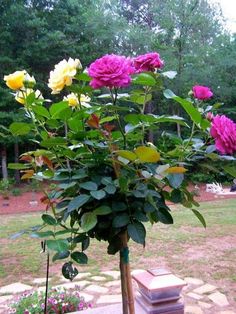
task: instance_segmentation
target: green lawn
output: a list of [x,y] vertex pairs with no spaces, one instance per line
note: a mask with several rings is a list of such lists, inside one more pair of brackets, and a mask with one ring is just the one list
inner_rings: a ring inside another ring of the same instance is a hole
[[[206,220],[207,224],[207,229],[203,228],[197,219],[190,210],[180,207],[173,207],[174,225],[164,225],[158,224],[153,226],[147,225],[147,243],[145,249],[140,246],[130,242],[131,258],[131,268],[167,267],[177,274],[184,276],[194,276],[216,284],[220,284],[225,293],[230,293],[236,282],[236,199],[212,202],[202,203],[200,209]],[[32,277],[37,277],[44,276],[45,270],[45,256],[41,253],[40,240],[31,238],[24,236],[15,240],[9,239],[10,235],[17,231],[40,223],[40,213],[30,213],[32,214],[12,215],[1,215],[0,238],[0,286],[15,281],[31,282]],[[106,254],[106,243],[100,243],[94,240],[87,252],[89,259],[89,264],[85,266],[77,266],[80,271],[89,271],[97,275],[100,270],[118,269],[118,256],[110,256]],[[60,275],[60,268],[61,262],[51,265],[51,274],[54,278],[53,282],[57,282]]]

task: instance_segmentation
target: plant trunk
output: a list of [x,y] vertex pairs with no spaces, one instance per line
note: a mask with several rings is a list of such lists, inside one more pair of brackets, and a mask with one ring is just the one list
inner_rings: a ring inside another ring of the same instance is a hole
[[2,175],[3,179],[6,179],[7,181],[8,177],[7,162],[7,151],[5,146],[2,146],[1,154],[2,160],[1,159],[2,169]]
[[[14,145],[14,159],[15,163],[18,163],[19,161],[19,146],[18,142],[15,142]],[[20,174],[19,170],[15,170],[14,176],[17,184],[20,184]]]
[[122,248],[120,251],[120,263],[121,279],[122,301],[123,310],[123,314],[135,314],[134,301],[133,291],[132,284],[132,280],[130,271],[129,256],[129,251],[128,244],[127,231],[126,231],[121,234]]

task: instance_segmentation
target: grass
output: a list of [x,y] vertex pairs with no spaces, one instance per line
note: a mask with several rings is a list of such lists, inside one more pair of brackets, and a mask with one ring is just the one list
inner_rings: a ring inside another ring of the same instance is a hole
[[[235,274],[236,270],[235,260],[236,258],[236,217],[235,213],[236,203],[236,199],[230,199],[221,201],[202,203],[199,209],[206,219],[207,225],[206,229],[203,228],[198,220],[194,215],[191,210],[180,207],[173,207],[172,213],[174,218],[174,225],[165,225],[157,224],[153,226],[146,224],[147,234],[147,244],[145,250],[139,245],[130,242],[131,258],[131,264],[132,268],[168,267],[174,272],[182,276],[193,276],[215,283],[224,280],[226,293],[231,291],[236,280]],[[40,213],[29,213],[31,214],[13,215],[2,215],[0,229],[0,286],[18,281],[29,283],[32,277],[40,277],[45,275],[45,256],[39,253],[41,249],[40,240],[30,238],[26,236],[13,240],[9,239],[10,235],[16,232],[40,223]],[[89,264],[83,267],[79,266],[79,271],[85,272],[89,271],[94,275],[99,273],[102,270],[118,270],[118,256],[110,256],[106,254],[106,243],[100,243],[96,241],[92,241],[91,246],[87,252],[89,259]],[[61,262],[57,262],[51,266],[51,273],[55,281],[59,278],[60,272]]]

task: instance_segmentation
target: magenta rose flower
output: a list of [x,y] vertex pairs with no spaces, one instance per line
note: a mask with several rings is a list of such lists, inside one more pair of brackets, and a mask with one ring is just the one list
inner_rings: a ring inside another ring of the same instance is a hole
[[236,150],[236,123],[235,123],[230,119],[224,115],[217,115],[213,118],[210,132],[211,136],[215,139],[215,144],[216,148],[220,153],[224,154],[228,154],[233,155]]
[[139,56],[134,59],[134,65],[137,73],[148,71],[153,71],[156,69],[162,68],[164,66],[164,62],[160,57],[160,55],[156,52],[152,52],[142,55]]
[[213,94],[209,87],[205,86],[196,85],[194,86],[193,86],[192,90],[195,98],[199,100],[206,100],[212,97],[213,95]]
[[130,59],[123,56],[120,56],[112,54],[110,55],[106,55],[94,61],[89,67],[88,72],[92,79],[90,84],[94,89],[104,87],[110,88],[114,87],[118,88],[128,86],[131,81],[131,76],[135,71],[135,70]]

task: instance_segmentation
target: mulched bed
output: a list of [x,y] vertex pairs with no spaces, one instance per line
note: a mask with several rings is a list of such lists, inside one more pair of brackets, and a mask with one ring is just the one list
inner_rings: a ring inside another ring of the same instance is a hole
[[[0,214],[13,214],[18,213],[35,212],[39,211],[43,212],[46,205],[41,203],[40,198],[44,195],[39,192],[35,193],[31,192],[26,192],[19,196],[10,196],[10,200],[5,200],[0,196]],[[218,195],[212,193],[206,192],[206,188],[205,184],[200,184],[202,185],[198,185],[199,189],[199,196],[196,197],[196,201],[200,202],[207,201],[215,201],[219,200],[232,198],[236,198],[236,192],[230,194]],[[190,189],[194,190],[194,185]],[[229,188],[224,189],[228,192]],[[37,205],[36,202],[34,202],[37,201]]]

